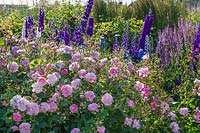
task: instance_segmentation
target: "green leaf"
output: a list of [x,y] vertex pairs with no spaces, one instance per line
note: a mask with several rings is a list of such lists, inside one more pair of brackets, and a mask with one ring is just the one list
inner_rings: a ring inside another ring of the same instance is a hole
[[71,59],[71,55],[69,54],[65,54],[63,55],[66,60],[70,60]]

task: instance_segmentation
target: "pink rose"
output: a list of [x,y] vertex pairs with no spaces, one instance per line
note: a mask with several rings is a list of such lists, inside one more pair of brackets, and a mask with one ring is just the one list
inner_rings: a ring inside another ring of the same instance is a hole
[[101,100],[105,106],[109,106],[112,105],[113,101],[113,97],[109,94],[107,93],[105,94],[104,94]]
[[172,131],[172,132],[177,133],[179,133],[180,128],[179,127],[177,123],[176,122],[172,122],[171,124],[170,122],[170,127]]
[[43,86],[37,82],[33,84],[32,85],[32,89],[33,87],[32,92],[38,93],[41,93],[43,90]]
[[91,57],[84,57],[84,60],[86,63],[93,64],[97,62]]
[[188,115],[188,108],[180,108],[179,114],[180,112],[180,114],[186,116],[184,115]]
[[72,60],[73,62],[77,62],[81,60],[81,54],[79,53],[74,53],[76,54],[72,55]]
[[34,116],[38,114],[39,112],[39,105],[36,103],[30,103],[27,108],[27,114],[32,115],[30,116]]
[[196,79],[195,79],[194,83],[199,86],[200,86],[200,80]]
[[68,70],[67,69],[63,69],[62,71],[61,69],[61,75],[67,75],[68,74]]
[[194,116],[196,122],[199,123],[200,123],[200,111],[197,107],[195,111],[196,111],[196,114]]
[[16,122],[20,122],[22,118],[21,114],[18,112],[17,113],[13,113],[13,120]]
[[172,112],[169,112],[168,114],[168,118],[169,117],[173,120],[175,120],[176,116],[177,115]]
[[16,125],[14,126],[13,127],[12,125],[11,130],[16,131],[20,130],[19,129]]
[[78,73],[78,74],[81,79],[84,78],[85,78],[87,71],[83,69],[81,69]]
[[3,101],[2,102],[2,106],[7,106],[7,102],[5,100]]
[[75,129],[71,130],[71,133],[81,133],[80,129],[78,128],[73,128]]
[[96,51],[90,53],[93,58],[97,60],[98,60],[99,56],[99,53]]
[[139,120],[134,119],[134,121],[132,127],[138,129],[140,129],[141,126]]
[[50,102],[49,105],[50,105],[50,109],[47,111],[51,112],[55,112],[57,109],[58,108],[56,103],[54,102]]
[[90,99],[88,100],[92,102],[95,97],[95,95],[93,91],[87,91],[86,93],[85,91],[85,97],[88,99]]
[[147,67],[143,67],[145,68],[141,68],[135,72],[139,73],[138,74],[140,78],[144,78],[148,76],[149,72],[149,68]]
[[103,126],[98,126],[97,129],[98,133],[105,133],[106,128]]
[[47,77],[47,83],[53,86],[58,80],[58,78],[56,74],[54,73],[52,74],[48,74]]
[[78,111],[78,106],[76,104],[72,104],[70,107],[70,111],[73,113],[77,113]]
[[44,112],[44,113],[48,111],[50,109],[50,105],[48,103],[44,102],[43,101],[40,105],[40,112]]
[[18,64],[15,62],[10,62],[12,63],[8,64],[7,68],[9,72],[14,73],[18,71]]
[[144,84],[139,81],[136,81],[135,85],[134,86],[137,91],[142,91],[143,87],[144,89]]
[[95,83],[97,79],[96,75],[93,73],[87,73],[85,77],[86,80],[91,83]]
[[72,88],[74,89],[78,89],[81,85],[81,80],[79,79],[74,79],[71,83]]
[[44,86],[48,83],[47,82],[46,78],[42,77],[39,77],[37,81],[37,82],[40,86]]
[[28,123],[22,123],[19,125],[19,129],[20,133],[31,133],[31,129],[30,131],[31,125]]
[[129,70],[134,71],[135,69],[134,64],[133,66],[132,62],[128,62],[128,64],[127,65]]
[[65,85],[61,88],[62,94],[64,97],[68,97],[72,95],[73,91],[72,87],[69,85]]
[[128,106],[131,108],[135,108],[133,107],[135,106],[133,100],[129,100],[128,102]]
[[65,46],[65,53],[70,54],[73,52],[73,48],[69,46]]
[[119,71],[120,70],[116,67],[113,67],[109,69],[109,74],[114,77],[115,75],[116,77],[116,75]]
[[130,127],[131,126],[133,121],[132,118],[126,118],[124,124]]
[[88,110],[92,112],[97,111],[98,111],[99,105],[95,103],[90,104],[88,106]]
[[69,65],[69,70],[71,71],[75,71],[79,69],[80,67],[79,63],[77,62],[73,62],[73,63]]

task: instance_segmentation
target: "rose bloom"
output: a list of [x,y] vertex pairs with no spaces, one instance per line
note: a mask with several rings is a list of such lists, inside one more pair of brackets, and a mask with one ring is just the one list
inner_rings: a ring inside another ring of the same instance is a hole
[[104,94],[101,100],[105,106],[109,106],[112,105],[113,101],[113,97],[109,94],[107,93],[105,94]]
[[48,83],[47,82],[46,78],[42,77],[39,77],[37,81],[38,84],[42,86],[44,86]]
[[92,112],[97,111],[98,111],[99,105],[95,103],[90,104],[88,106],[88,110]]
[[32,89],[33,87],[32,92],[38,93],[41,93],[43,90],[43,86],[37,82],[33,84],[32,85]]
[[129,100],[128,102],[128,106],[131,108],[134,108],[134,104],[133,100]]
[[69,85],[66,85],[62,86],[61,90],[62,94],[64,97],[68,97],[72,95],[73,91],[72,87]]
[[98,133],[105,133],[106,128],[103,126],[98,126],[97,129]]
[[96,75],[93,73],[87,73],[85,77],[86,80],[91,83],[95,83],[97,79]]
[[74,89],[78,89],[81,85],[81,80],[79,79],[74,79],[71,83],[72,88]]
[[76,54],[72,55],[72,60],[73,62],[77,62],[81,60],[81,54],[79,53],[74,53]]
[[116,67],[113,67],[109,69],[109,74],[114,77],[115,75],[116,77],[116,75],[119,71],[120,70]]
[[80,129],[78,128],[73,128],[75,129],[71,130],[71,133],[81,133]]
[[149,72],[149,68],[147,67],[143,67],[145,68],[141,68],[135,72],[139,73],[138,74],[140,78],[144,78],[148,76]]
[[78,73],[78,74],[81,79],[84,78],[85,78],[85,77],[87,73],[87,71],[83,69],[81,69]]
[[21,98],[17,100],[17,108],[21,111],[25,111],[26,110],[28,105],[30,104],[29,101],[24,98]]
[[30,63],[30,62],[27,58],[23,58],[21,61],[22,66],[27,67],[29,67]]
[[136,81],[136,82],[134,86],[137,91],[142,91],[144,87],[144,84],[139,81]]
[[39,112],[39,105],[36,103],[30,103],[27,108],[27,114],[32,115],[30,116],[34,116],[38,114]]
[[184,115],[188,115],[188,108],[180,108],[179,114],[180,112],[180,114],[186,116]]
[[128,62],[127,67],[128,65],[128,69],[133,71],[134,69],[135,71],[135,68],[133,64],[131,63],[133,62]]
[[89,99],[90,102],[92,102],[95,97],[95,95],[93,91],[86,91],[88,92],[84,92],[86,93],[84,94],[87,99]]
[[98,60],[99,56],[99,55],[98,51],[94,51],[90,53],[93,58],[97,60]]
[[17,113],[13,113],[13,120],[16,122],[20,122],[22,118],[22,116],[18,111]]
[[68,70],[67,69],[63,69],[62,71],[61,69],[61,75],[67,75],[68,74]]
[[180,129],[177,123],[176,122],[172,122],[171,124],[170,122],[170,127],[172,131],[172,132],[177,133],[179,133],[179,129]]
[[132,127],[138,129],[140,129],[141,126],[139,120],[134,119]]
[[53,74],[48,74],[47,77],[47,83],[53,86],[58,80],[58,78],[55,73]]
[[72,104],[70,107],[70,111],[73,113],[74,113],[78,112],[78,106],[76,104]]
[[15,62],[10,62],[12,63],[8,64],[7,68],[9,72],[14,73],[18,71],[18,64]]
[[130,127],[131,126],[133,121],[132,118],[126,118],[124,124]]
[[73,63],[69,65],[69,70],[71,71],[75,71],[79,69],[80,67],[79,63],[77,62],[73,62]]
[[194,83],[199,86],[200,86],[200,80],[196,79],[195,79]]
[[50,109],[47,111],[51,112],[55,112],[57,109],[58,108],[56,103],[54,102],[50,102],[49,105],[50,105]]
[[48,111],[50,109],[50,105],[48,103],[44,102],[43,101],[40,105],[40,112],[44,112],[44,113]]
[[20,129],[15,125],[16,126],[12,126],[11,129],[12,131],[16,131]]
[[31,129],[30,131],[31,125],[28,123],[22,123],[19,125],[19,129],[20,133],[31,133]]

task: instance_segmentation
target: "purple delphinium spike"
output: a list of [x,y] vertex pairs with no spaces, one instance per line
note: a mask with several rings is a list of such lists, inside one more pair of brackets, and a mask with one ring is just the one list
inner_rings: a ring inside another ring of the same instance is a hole
[[197,57],[200,53],[200,24],[198,30],[196,37],[194,41],[194,44],[192,50],[192,57],[196,59],[197,61]]
[[81,45],[83,42],[82,33],[81,32],[81,28],[77,26],[78,27],[75,27],[73,35],[73,39],[72,40],[74,44],[76,44]]
[[27,24],[28,23],[27,20],[28,19],[26,19],[23,25],[22,34],[22,38],[27,38],[28,37],[28,33]]
[[118,50],[118,46],[119,44],[118,39],[119,35],[117,35],[119,34],[115,35],[115,38],[113,46],[113,51]]
[[43,32],[44,30],[44,22],[45,16],[44,9],[41,8],[39,13],[38,24],[38,32]]
[[144,49],[145,45],[145,42],[146,36],[150,34],[150,32],[153,22],[154,18],[153,15],[149,14],[150,15],[147,15],[145,20],[144,23],[142,31],[140,37],[139,42],[138,49]]
[[92,18],[89,18],[87,30],[87,32],[86,32],[88,36],[92,36],[93,34],[94,22],[94,18],[90,17]]
[[136,40],[137,36],[136,38],[136,31],[133,35],[133,37],[130,44],[129,50],[129,54],[132,56],[136,59],[137,57],[137,44]]
[[80,26],[81,30],[81,32],[83,32],[84,33],[86,28],[89,16],[92,10],[93,4],[94,4],[94,0],[88,0],[84,13],[84,14],[82,18]]
[[128,22],[126,28],[126,29],[124,33],[123,32],[122,42],[121,46],[127,49],[129,44],[129,27]]
[[67,24],[64,31],[64,39],[65,45],[69,45],[70,43],[70,36],[71,32],[70,34],[70,28],[69,24]]

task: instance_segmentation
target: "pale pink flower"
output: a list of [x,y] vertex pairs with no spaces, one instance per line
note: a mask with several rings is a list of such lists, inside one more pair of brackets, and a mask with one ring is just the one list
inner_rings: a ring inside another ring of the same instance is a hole
[[147,67],[143,67],[145,68],[141,68],[135,72],[139,73],[138,74],[140,78],[144,78],[148,76],[149,72],[149,68]]
[[164,113],[168,110],[169,110],[170,107],[169,106],[166,102],[162,102],[161,105],[160,105],[163,110],[163,114]]
[[91,57],[84,57],[84,60],[86,63],[93,64],[97,62]]
[[80,129],[78,128],[73,128],[75,129],[71,130],[71,133],[81,133]]
[[46,78],[42,77],[39,77],[37,81],[37,82],[40,86],[44,86],[48,83],[47,82]]
[[69,65],[69,70],[71,71],[75,71],[79,69],[80,67],[79,63],[77,62],[73,62],[73,63]]
[[80,53],[76,53],[72,55],[72,60],[73,62],[77,62],[81,60],[81,54]]
[[32,85],[32,89],[33,87],[32,92],[38,93],[41,93],[43,90],[43,86],[37,82],[33,84]]
[[193,89],[193,94],[196,95],[198,94],[198,90],[197,89]]
[[116,67],[113,67],[109,69],[109,74],[114,77],[115,75],[116,77],[116,75],[119,71],[120,70]]
[[11,130],[14,131],[18,131],[20,129],[15,125],[11,127]]
[[49,105],[50,105],[50,109],[47,111],[51,112],[55,112],[57,109],[58,108],[56,103],[54,102],[50,102]]
[[140,121],[135,119],[134,119],[132,127],[138,129],[140,129],[141,125],[140,126]]
[[194,83],[199,86],[200,86],[200,80],[196,79],[195,79]]
[[99,56],[99,55],[98,51],[94,51],[90,53],[93,58],[97,60],[98,60]]
[[139,81],[136,81],[136,82],[134,86],[137,91],[142,91],[144,87],[144,84]]
[[128,102],[128,106],[131,108],[134,108],[135,106],[133,100],[129,100]]
[[128,62],[128,64],[127,65],[129,70],[134,71],[135,69],[134,64],[133,66],[132,62]]
[[69,85],[64,85],[63,87],[62,85],[61,92],[62,90],[62,94],[64,97],[68,97],[72,95],[73,91],[72,87]]
[[10,62],[12,63],[8,64],[7,68],[9,72],[14,73],[18,71],[18,64],[15,62]]
[[68,70],[67,69],[63,69],[62,71],[61,69],[61,74],[63,75],[67,75],[68,74]]
[[47,83],[53,86],[58,80],[57,76],[54,74],[48,74],[47,77]]
[[99,61],[103,64],[104,64],[109,60],[106,58],[104,58]]
[[95,83],[97,79],[96,75],[93,73],[87,73],[85,76],[85,78],[88,82],[93,83]]
[[22,98],[20,95],[15,95],[17,96],[13,96],[10,101],[10,106],[14,107],[12,108],[17,108],[17,104],[18,100]]
[[30,62],[27,58],[23,58],[21,61],[22,66],[27,67],[29,67],[30,63]]
[[22,123],[19,125],[19,129],[20,133],[31,133],[31,129],[30,131],[31,125],[28,123]]
[[143,56],[142,59],[143,60],[149,60],[149,55],[147,54]]
[[87,71],[83,69],[81,69],[78,73],[78,74],[81,79],[84,78],[85,78],[85,77],[87,73]]
[[52,73],[57,77],[57,79],[58,81],[61,77],[61,75],[57,72]]
[[93,91],[86,91],[88,92],[84,92],[86,93],[84,94],[87,99],[92,102],[95,97],[95,95]]
[[2,102],[2,106],[7,106],[7,102],[5,100],[3,101]]
[[174,112],[169,112],[168,115],[169,118],[170,116],[171,120],[175,120],[176,118],[176,114],[172,113]]
[[177,133],[179,133],[180,128],[179,127],[177,123],[176,122],[172,122],[171,124],[170,122],[170,127],[172,131],[172,132]]
[[30,103],[27,108],[27,114],[32,115],[30,116],[34,116],[38,114],[39,112],[39,105],[36,103]]
[[109,94],[107,93],[105,94],[104,94],[101,100],[105,106],[109,106],[112,105],[113,101],[113,97]]
[[124,124],[130,127],[131,126],[133,121],[132,118],[126,118]]
[[13,113],[13,120],[16,122],[20,122],[22,120],[22,116],[18,111],[17,113]]
[[44,102],[43,101],[40,105],[40,112],[44,112],[44,113],[48,111],[50,109],[50,105],[48,103]]
[[88,106],[88,110],[92,112],[97,111],[98,111],[99,105],[95,103],[90,104]]
[[25,111],[26,110],[28,105],[30,104],[29,101],[24,98],[21,98],[17,100],[17,108],[21,111]]
[[200,111],[197,107],[195,111],[196,111],[196,114],[194,116],[196,122],[199,123],[200,123]]
[[103,126],[98,126],[97,128],[97,132],[100,133],[105,133],[106,128]]
[[73,52],[73,48],[69,46],[65,46],[65,53],[70,54]]
[[81,85],[81,80],[77,78],[78,79],[74,79],[71,83],[72,88],[74,89],[78,89]]
[[180,108],[180,109],[179,113],[184,116],[187,115],[188,115],[188,108]]
[[78,111],[78,106],[76,104],[72,104],[70,107],[70,111],[73,113],[77,113]]

